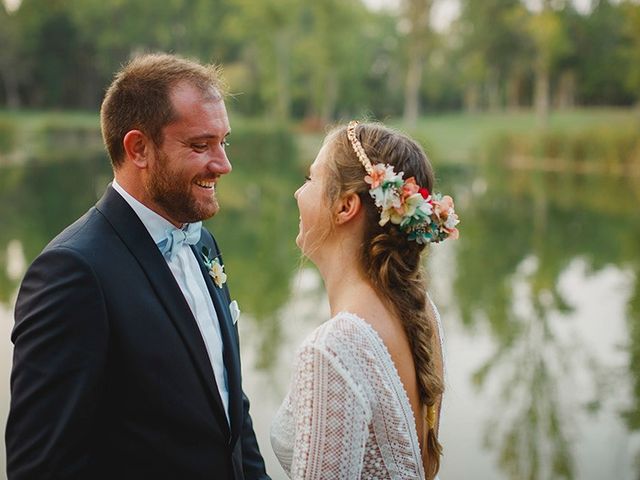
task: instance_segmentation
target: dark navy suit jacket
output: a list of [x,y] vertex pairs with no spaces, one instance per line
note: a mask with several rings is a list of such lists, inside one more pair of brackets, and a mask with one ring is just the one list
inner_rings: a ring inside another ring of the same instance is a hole
[[12,340],[15,346],[11,383],[11,403],[6,432],[7,468],[9,480],[78,478],[85,479],[267,479],[249,415],[249,403],[242,391],[238,336],[228,308],[230,299],[227,287],[216,288],[207,272],[200,253],[205,245],[214,256],[219,253],[212,235],[204,229],[199,244],[192,247],[199,261],[219,320],[224,346],[223,356],[228,377],[230,426],[225,415],[203,339],[191,311],[164,258],[136,214],[118,193],[110,187],[97,205],[53,240],[28,269],[17,299]]

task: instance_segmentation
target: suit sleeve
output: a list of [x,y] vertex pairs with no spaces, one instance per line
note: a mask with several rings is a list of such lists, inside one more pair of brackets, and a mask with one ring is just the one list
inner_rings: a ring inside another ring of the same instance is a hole
[[11,376],[11,403],[6,432],[7,471],[9,480],[60,478],[85,478],[88,465],[88,451],[103,382],[109,332],[105,305],[99,283],[93,271],[79,254],[67,248],[47,250],[37,258],[27,272],[22,284],[16,304],[14,329],[11,336],[14,347],[13,366]]

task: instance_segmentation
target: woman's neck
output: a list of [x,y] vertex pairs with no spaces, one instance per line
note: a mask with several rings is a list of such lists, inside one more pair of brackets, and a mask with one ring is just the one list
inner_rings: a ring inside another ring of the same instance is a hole
[[332,317],[341,311],[347,311],[369,319],[373,312],[387,311],[373,287],[367,279],[359,264],[359,257],[355,247],[349,248],[346,244],[338,248],[331,249],[331,253],[324,256],[323,260],[316,263],[324,282],[327,293]]

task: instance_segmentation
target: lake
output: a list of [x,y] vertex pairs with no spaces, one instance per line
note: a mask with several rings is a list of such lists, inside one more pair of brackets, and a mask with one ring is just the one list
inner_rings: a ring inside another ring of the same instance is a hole
[[[640,179],[578,175],[439,164],[434,158],[441,191],[453,194],[461,220],[461,239],[432,247],[427,259],[431,295],[440,310],[445,329],[446,387],[441,433],[444,454],[440,476],[444,479],[640,479]],[[294,242],[299,222],[293,195],[312,157],[280,158],[268,148],[253,149],[234,142],[229,153],[235,170],[219,184],[221,212],[206,225],[216,234],[224,255],[230,290],[243,312],[240,321],[245,390],[252,401],[252,413],[260,445],[273,479],[286,478],[271,451],[268,434],[270,420],[287,390],[295,348],[308,333],[330,316],[322,282],[313,266],[301,259]],[[100,152],[70,155],[43,155],[0,167],[0,416],[5,420],[9,402],[12,309],[23,272],[47,242],[97,200],[112,177],[108,162]],[[4,447],[0,456],[1,472],[5,469]]]

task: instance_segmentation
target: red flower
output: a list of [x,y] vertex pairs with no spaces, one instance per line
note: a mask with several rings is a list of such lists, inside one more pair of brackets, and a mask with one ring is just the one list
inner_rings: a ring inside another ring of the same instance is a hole
[[428,189],[421,187],[419,190],[419,192],[422,196],[425,200],[426,199],[429,197],[430,193],[428,190]]

